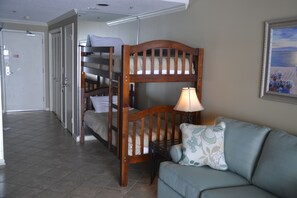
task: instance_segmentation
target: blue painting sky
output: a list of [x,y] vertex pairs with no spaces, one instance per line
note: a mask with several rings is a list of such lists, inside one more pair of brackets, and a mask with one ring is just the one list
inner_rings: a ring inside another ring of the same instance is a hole
[[272,46],[273,50],[280,50],[293,51],[297,51],[297,25],[296,27],[288,28],[276,28],[272,30]]

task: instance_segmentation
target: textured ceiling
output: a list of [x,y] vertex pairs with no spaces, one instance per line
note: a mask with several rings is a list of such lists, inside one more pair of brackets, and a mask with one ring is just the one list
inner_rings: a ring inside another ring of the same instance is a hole
[[[119,0],[0,0],[0,19],[17,20],[22,20],[36,22],[42,22],[46,23],[74,9],[78,10],[82,18],[82,19],[104,21],[113,20],[117,18],[121,18],[128,15],[135,15],[143,13],[147,13],[172,8],[183,5],[182,1],[183,2],[188,2],[188,0]],[[99,6],[96,4],[109,4],[109,6]]]

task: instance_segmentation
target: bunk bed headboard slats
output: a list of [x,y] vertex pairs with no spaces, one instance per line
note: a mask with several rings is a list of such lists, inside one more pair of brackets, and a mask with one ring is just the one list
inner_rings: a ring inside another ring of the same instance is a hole
[[[203,56],[203,49],[198,49],[192,48],[180,43],[172,41],[153,41],[134,46],[123,45],[123,53],[127,52],[126,58],[124,58],[123,66],[123,70],[126,69],[131,83],[152,82],[188,82],[189,79],[192,82],[197,82],[198,71],[200,72],[198,63],[201,55]],[[133,71],[129,70],[131,60],[133,64]],[[139,71],[140,67],[142,69]],[[141,62],[138,60],[141,59]],[[147,58],[149,55],[149,59]]]

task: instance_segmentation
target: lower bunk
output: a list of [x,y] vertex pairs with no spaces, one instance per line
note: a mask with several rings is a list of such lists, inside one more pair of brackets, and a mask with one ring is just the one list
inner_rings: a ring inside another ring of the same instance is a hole
[[[121,110],[120,112],[116,110],[112,112],[112,130],[110,131],[108,126],[109,122],[109,111],[103,112],[97,112],[91,108],[87,110],[82,114],[83,118],[82,128],[83,132],[87,129],[92,131],[92,134],[121,160],[121,180],[128,180],[128,170],[129,164],[131,164],[149,161],[151,157],[149,148],[152,141],[173,140],[171,141],[181,140],[181,136],[179,126],[183,119],[183,112],[178,112],[173,110],[173,106],[157,106],[142,110],[129,108],[128,125],[128,134],[122,134],[122,123],[117,119],[121,118]],[[97,89],[97,97],[105,98],[106,90],[102,89],[101,93]],[[90,104],[86,105],[87,106],[92,107],[91,94],[87,94],[86,100],[90,100]],[[124,137],[128,141],[121,141]],[[121,142],[126,142],[126,144],[122,144]]]

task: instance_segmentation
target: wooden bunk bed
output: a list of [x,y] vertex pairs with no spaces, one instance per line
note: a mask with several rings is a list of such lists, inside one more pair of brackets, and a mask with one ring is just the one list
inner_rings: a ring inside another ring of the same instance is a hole
[[[106,139],[95,136],[104,143],[109,149],[117,154],[121,162],[120,175],[120,182],[121,186],[126,186],[128,182],[128,164],[143,162],[150,160],[150,155],[145,149],[153,140],[170,140],[181,139],[178,125],[182,122],[183,116],[182,112],[173,111],[173,106],[158,106],[136,111],[131,111],[131,107],[137,108],[138,97],[138,83],[184,82],[192,82],[196,88],[198,97],[201,101],[202,85],[202,70],[204,50],[201,48],[192,48],[183,44],[174,41],[164,40],[156,40],[136,45],[123,45],[120,60],[113,53],[115,47],[81,47],[81,68],[82,72],[81,83],[82,109],[81,113],[82,123],[80,142],[84,143],[85,128],[88,128],[84,118],[87,110],[92,108],[90,97],[94,95],[108,95],[109,101],[109,107],[104,116],[108,116],[107,123],[108,127]],[[195,116],[196,123],[200,123],[200,114],[198,111]],[[90,80],[86,74],[91,74],[96,75],[96,79]],[[114,95],[118,95],[116,101],[114,101]],[[112,111],[116,108],[116,112]]]

